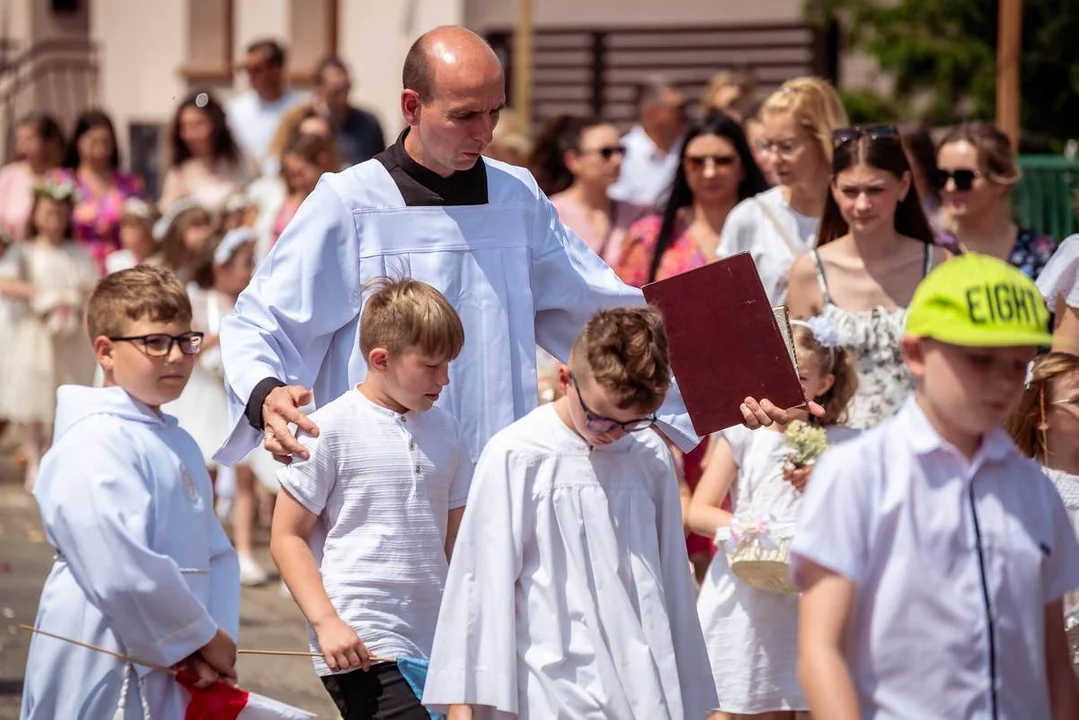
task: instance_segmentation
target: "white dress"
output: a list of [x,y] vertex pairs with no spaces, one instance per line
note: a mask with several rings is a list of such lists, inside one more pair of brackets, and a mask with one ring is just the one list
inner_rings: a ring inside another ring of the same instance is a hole
[[92,259],[85,247],[68,240],[55,247],[34,241],[26,241],[10,248],[0,261],[5,276],[19,278],[32,284],[36,290],[33,300],[8,304],[14,312],[4,354],[7,373],[3,378],[4,389],[0,396],[0,416],[14,421],[51,423],[54,415],[57,389],[62,384],[92,385],[96,363],[90,342],[83,327],[82,316],[86,300],[97,278]]
[[1037,278],[1037,284],[1051,312],[1060,312],[1056,305],[1061,296],[1068,307],[1079,309],[1079,235],[1071,235],[1060,244]]
[[742,252],[749,252],[755,263],[770,302],[775,306],[786,302],[789,271],[797,257],[815,247],[819,219],[803,215],[791,208],[779,186],[741,202],[732,209],[723,226],[718,254],[723,257]]
[[[239,627],[240,582],[236,556],[212,508],[212,488],[197,447],[172,417],[159,415],[117,387],[101,389],[67,386],[59,389],[54,445],[44,458],[35,489],[47,538],[58,554],[41,593],[35,627],[165,667],[173,666],[206,644],[220,627],[236,639]],[[94,719],[143,720],[181,720],[189,696],[171,675],[142,666],[131,667],[114,657],[37,634],[31,639],[20,718],[24,720]],[[125,681],[128,676],[125,714],[115,715]],[[140,688],[151,714],[144,717],[139,695]]]
[[[202,452],[205,464],[210,468],[218,467],[212,456],[228,435],[228,406],[221,360],[221,345],[217,344],[199,354],[190,378],[180,398],[164,405],[162,409],[177,418],[180,424],[195,440]],[[193,310],[193,327],[210,335],[219,333],[221,320],[233,310],[234,301],[213,289],[206,290],[191,282],[187,288]],[[276,473],[279,466],[267,451],[257,446],[242,462],[250,465],[261,483],[274,492],[277,488]]]
[[491,438],[477,465],[446,583],[423,700],[437,710],[453,703],[476,704],[475,720],[513,718],[539,720],[702,720],[717,704],[695,606],[682,523],[678,487],[669,451],[656,433],[645,431],[592,450],[560,420],[554,405],[544,405]]
[[[1052,481],[1063,501],[1069,517],[1079,538],[1079,475],[1075,475],[1059,470],[1045,468],[1044,472]],[[1064,611],[1067,616],[1074,616],[1079,624],[1079,587],[1067,594],[1064,600]]]
[[[700,590],[697,606],[721,709],[729,713],[750,714],[788,710],[807,710],[808,706],[797,677],[798,596],[763,592],[743,583],[730,570],[725,553],[720,549],[714,556]],[[791,524],[796,521],[802,495],[782,478],[782,466],[789,449],[784,435],[771,429],[731,428],[722,433],[731,446],[740,473],[733,489],[733,512],[738,516],[751,516],[770,525]],[[829,445],[857,435],[857,430],[834,426],[827,429]]]

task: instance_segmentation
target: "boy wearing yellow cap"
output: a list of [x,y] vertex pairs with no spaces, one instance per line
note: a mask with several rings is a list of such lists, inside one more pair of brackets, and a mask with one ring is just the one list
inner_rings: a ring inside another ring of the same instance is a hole
[[1079,585],[1079,547],[1060,498],[1037,466],[1020,455],[1000,425],[1021,398],[1027,365],[1040,345],[1048,344],[1047,311],[1033,283],[1010,265],[986,256],[968,254],[938,266],[919,286],[909,308],[902,353],[918,384],[914,395],[894,418],[825,454],[817,463],[806,493],[791,553],[794,578],[802,591],[799,649],[800,678],[814,716],[834,720],[861,718],[988,719],[1079,718],[1079,704],[1062,621],[1061,598]]

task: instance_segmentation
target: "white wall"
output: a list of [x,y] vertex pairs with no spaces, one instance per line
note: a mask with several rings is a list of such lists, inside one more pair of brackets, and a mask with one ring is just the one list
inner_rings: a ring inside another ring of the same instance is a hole
[[401,70],[406,53],[415,39],[428,30],[441,25],[464,23],[464,0],[398,0],[377,2],[365,0],[345,0],[340,3],[339,52],[351,69],[354,88],[353,101],[378,115],[388,141],[392,141],[404,125],[400,112]]
[[186,86],[179,73],[186,60],[187,15],[184,2],[147,2],[143,0],[109,0],[89,3],[91,12],[90,27],[91,36],[98,44],[100,59],[101,104],[112,114],[125,158],[127,157],[127,130],[129,122],[154,122],[167,123],[186,90]]
[[[719,25],[773,21],[799,21],[802,17],[803,0],[768,0],[761,2],[747,2],[743,0],[680,0],[664,2],[660,0],[532,0],[535,27],[552,26],[572,27],[589,26],[595,27],[706,25]],[[510,28],[516,24],[518,0],[465,0],[466,11],[464,21],[468,26],[478,31],[499,28]]]

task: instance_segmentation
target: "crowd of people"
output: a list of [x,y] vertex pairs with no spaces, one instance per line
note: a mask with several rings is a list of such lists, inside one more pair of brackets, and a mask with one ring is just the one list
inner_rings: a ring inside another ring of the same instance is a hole
[[[1020,178],[1015,149],[991,122],[964,122],[939,136],[902,122],[851,126],[835,88],[818,77],[795,78],[762,95],[746,77],[720,73],[694,113],[682,90],[658,77],[640,84],[637,123],[625,134],[605,118],[561,116],[530,138],[517,132],[499,101],[477,109],[455,106],[406,60],[402,106],[409,128],[389,147],[374,116],[349,105],[348,68],[332,57],[321,64],[309,99],[287,89],[283,47],[263,40],[248,47],[245,66],[252,87],[223,105],[209,92],[194,92],[176,108],[161,197],[147,199],[141,179],[124,173],[112,124],[100,109],[83,113],[68,139],[52,118],[34,114],[18,124],[17,159],[0,170],[0,331],[13,341],[0,360],[0,422],[19,425],[27,489],[36,489],[54,544],[74,541],[55,489],[85,497],[42,464],[53,437],[66,454],[98,439],[70,427],[95,401],[67,385],[122,387],[140,406],[113,392],[98,412],[129,419],[146,405],[174,416],[196,443],[173,438],[188,489],[230,522],[238,563],[220,559],[227,541],[208,531],[201,548],[163,550],[252,585],[271,577],[253,558],[257,523],[273,516],[272,557],[310,626],[317,671],[345,717],[422,717],[419,701],[389,658],[430,658],[426,704],[456,714],[469,705],[531,717],[697,717],[717,709],[735,718],[853,717],[873,705],[886,717],[912,717],[933,706],[945,717],[1064,717],[1076,710],[1074,678],[1058,673],[1065,622],[1079,627],[1079,288],[1079,237],[1055,239],[1015,224],[1009,194]],[[651,310],[609,308],[638,304],[638,288],[743,252],[751,254],[770,303],[787,306],[806,407],[786,412],[747,397],[746,424],[698,440],[680,414],[660,318]],[[760,590],[733,572],[727,551],[766,525],[785,528],[798,594]],[[194,632],[148,658],[166,667],[186,658],[208,678],[231,677],[226,638]],[[203,611],[167,606],[235,639],[237,600],[220,575],[199,590]],[[178,390],[142,397],[136,361],[114,349],[128,341],[165,363],[190,363]],[[433,39],[465,58],[476,98],[504,80],[483,51],[451,32]],[[812,473],[789,465],[793,424],[822,428],[830,451]],[[925,617],[904,616],[905,602],[923,603],[975,549],[980,572],[962,568],[958,602]],[[933,659],[960,674],[917,690],[901,663],[938,644]],[[485,123],[447,160],[439,145],[457,123]],[[1014,533],[1050,560],[1030,577],[1020,553]],[[983,494],[952,498],[955,475],[992,485]],[[924,551],[930,535],[948,551],[938,558],[896,559]],[[369,280],[394,273],[394,258],[416,279]],[[1023,663],[1004,660],[1001,642],[1025,652]],[[982,672],[981,639],[988,632],[988,669]],[[961,632],[968,615],[989,626]],[[108,495],[131,513],[138,500]],[[440,101],[439,121],[421,113]],[[1023,497],[1017,481],[1042,488]],[[163,708],[167,690],[149,686]]]

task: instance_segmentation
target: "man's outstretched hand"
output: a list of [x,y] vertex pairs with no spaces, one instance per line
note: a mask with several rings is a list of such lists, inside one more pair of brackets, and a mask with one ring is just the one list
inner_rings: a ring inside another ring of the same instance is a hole
[[319,433],[318,427],[299,408],[312,402],[313,396],[311,391],[298,385],[276,387],[265,398],[262,408],[265,437],[264,448],[271,453],[278,462],[289,464],[294,456],[307,460],[309,453],[290,430],[288,424],[295,424],[298,430],[316,437]]

